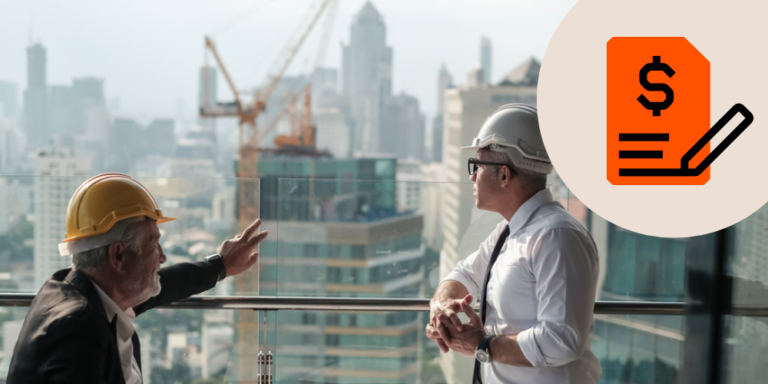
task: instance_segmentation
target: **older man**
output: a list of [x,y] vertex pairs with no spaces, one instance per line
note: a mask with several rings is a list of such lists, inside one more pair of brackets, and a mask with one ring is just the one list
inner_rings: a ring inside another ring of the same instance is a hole
[[[483,371],[488,383],[595,384],[602,374],[599,362],[590,350],[589,338],[593,324],[593,309],[598,271],[598,258],[595,244],[588,231],[557,202],[546,188],[546,174],[553,171],[540,135],[536,108],[522,104],[510,104],[502,107],[487,119],[472,146],[463,148],[477,151],[477,157],[469,159],[470,180],[475,182],[476,208],[500,213],[504,219],[476,251],[460,262],[439,286],[431,302],[431,317],[426,332],[445,353],[450,349],[476,358],[472,383],[481,384]],[[479,299],[481,311],[478,317],[470,305],[475,297]],[[465,312],[471,321],[464,325],[456,315]]]
[[133,327],[134,317],[152,308],[179,300],[214,287],[218,280],[244,272],[257,262],[256,246],[267,237],[267,232],[257,233],[260,223],[259,219],[235,238],[224,242],[217,255],[209,256],[205,262],[179,264],[160,269],[166,258],[159,243],[160,235],[157,224],[175,219],[163,215],[150,193],[139,183],[125,174],[103,174],[86,181],[73,195],[67,211],[67,232],[65,242],[59,246],[62,255],[72,255],[73,267],[58,271],[46,282],[32,302],[15,348],[7,380],[8,384],[63,383],[142,383],[139,339]]

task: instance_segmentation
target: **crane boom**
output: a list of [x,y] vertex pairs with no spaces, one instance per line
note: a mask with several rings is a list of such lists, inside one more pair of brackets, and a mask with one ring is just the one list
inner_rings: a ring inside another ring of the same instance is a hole
[[259,111],[263,110],[266,102],[274,91],[298,51],[316,24],[323,12],[328,6],[328,5],[337,0],[322,0],[316,7],[317,9],[310,10],[304,20],[310,19],[307,23],[302,22],[277,59],[273,64],[265,82],[267,86],[264,91],[258,94],[256,98],[256,109]]
[[[233,94],[235,101],[238,105],[239,109],[241,104],[238,92],[236,87],[219,55],[214,43],[212,41],[207,35],[205,38],[206,47],[210,50],[214,57],[227,82],[228,85]],[[209,97],[207,91],[205,97]],[[208,76],[207,71],[205,76]]]

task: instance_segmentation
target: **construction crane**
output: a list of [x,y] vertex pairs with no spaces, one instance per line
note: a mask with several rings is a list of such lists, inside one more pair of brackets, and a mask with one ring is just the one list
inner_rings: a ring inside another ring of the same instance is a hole
[[[290,135],[280,135],[274,138],[274,144],[277,149],[285,148],[303,148],[314,149],[316,145],[315,129],[312,116],[312,80],[311,76],[316,73],[322,66],[330,36],[332,32],[338,7],[338,1],[334,1],[329,7],[323,33],[321,37],[316,56],[313,70],[306,86],[292,98],[291,102],[287,107],[290,113],[291,129]],[[301,115],[298,114],[297,101],[303,95],[304,97],[304,105]]]
[[[200,108],[200,117],[208,118],[227,117],[239,117],[238,146],[239,147],[237,177],[243,179],[254,179],[258,177],[258,153],[261,141],[266,135],[260,133],[257,127],[257,119],[264,110],[268,100],[278,85],[302,45],[328,6],[338,0],[319,0],[312,6],[299,26],[272,65],[265,81],[266,86],[260,91],[256,91],[251,102],[244,101],[233,80],[226,68],[214,43],[209,37],[205,38],[206,52],[210,51],[226,80],[227,84],[234,96],[234,101],[228,102],[215,102],[208,99],[209,93],[205,88],[203,104]],[[258,198],[252,195],[252,191],[241,190],[247,188],[247,183],[240,182],[241,188],[239,201],[240,227],[244,228],[249,222],[251,218],[258,217]],[[209,85],[208,71],[204,73],[204,88]]]
[[[273,122],[261,130],[257,128],[258,118],[265,109],[267,103],[302,45],[328,6],[338,0],[318,0],[310,9],[269,70],[262,89],[254,93],[252,101],[248,102],[243,98],[226,68],[214,43],[209,37],[205,37],[206,63],[207,67],[207,52],[212,54],[234,97],[234,101],[222,103],[209,99],[208,87],[210,83],[208,76],[209,71],[204,71],[204,98],[199,115],[204,118],[235,117],[239,118],[237,175],[238,179],[237,201],[238,225],[241,231],[259,215],[258,157],[261,143],[269,132],[284,115],[285,111],[281,112]],[[252,359],[256,361],[258,349],[258,313],[241,313],[238,319],[237,330],[239,337],[237,353],[240,359]],[[235,281],[236,290],[242,294],[259,294],[259,278],[258,271],[248,271],[239,275]],[[241,379],[241,383],[253,382],[251,378],[256,378],[258,373],[258,364],[243,363],[238,364],[238,375]]]

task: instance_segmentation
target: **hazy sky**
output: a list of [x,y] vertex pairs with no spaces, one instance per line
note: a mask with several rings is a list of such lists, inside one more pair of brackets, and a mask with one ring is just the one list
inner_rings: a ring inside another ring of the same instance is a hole
[[[235,82],[240,89],[250,89],[263,81],[270,66],[314,0],[229,0],[207,1],[170,0],[157,1],[0,0],[0,79],[18,83],[20,96],[26,86],[26,47],[31,39],[42,42],[48,52],[48,84],[70,84],[73,77],[94,76],[103,78],[108,100],[118,96],[122,110],[142,118],[177,117],[181,99],[183,116],[194,118],[198,89],[197,70],[203,63],[203,36],[212,35]],[[423,110],[430,119],[436,108],[436,79],[441,63],[445,62],[456,83],[465,83],[467,72],[478,64],[481,35],[489,36],[493,45],[493,78],[495,82],[509,70],[530,56],[542,58],[549,40],[559,23],[577,0],[373,0],[385,19],[388,43],[393,49],[393,91],[414,94],[420,101]],[[340,0],[340,5],[325,59],[325,66],[340,68],[341,44],[349,41],[349,27],[353,16],[367,0]],[[322,27],[322,19],[289,70],[289,75],[311,70]],[[219,78],[219,99],[229,99],[231,94]]]

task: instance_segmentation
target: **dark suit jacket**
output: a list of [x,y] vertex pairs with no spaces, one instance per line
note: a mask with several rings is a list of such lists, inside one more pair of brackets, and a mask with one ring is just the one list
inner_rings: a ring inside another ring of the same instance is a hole
[[[96,289],[86,275],[76,270],[64,269],[57,272],[45,283],[31,304],[14,351],[7,380],[8,384],[77,383],[99,384],[104,383],[125,384],[117,347],[116,334],[116,321],[107,318],[104,306]],[[176,301],[215,287],[219,270],[215,264],[201,262],[179,264],[161,269],[159,273],[162,289],[160,294],[134,308],[137,316],[149,309]],[[136,362],[141,364],[139,357]]]

